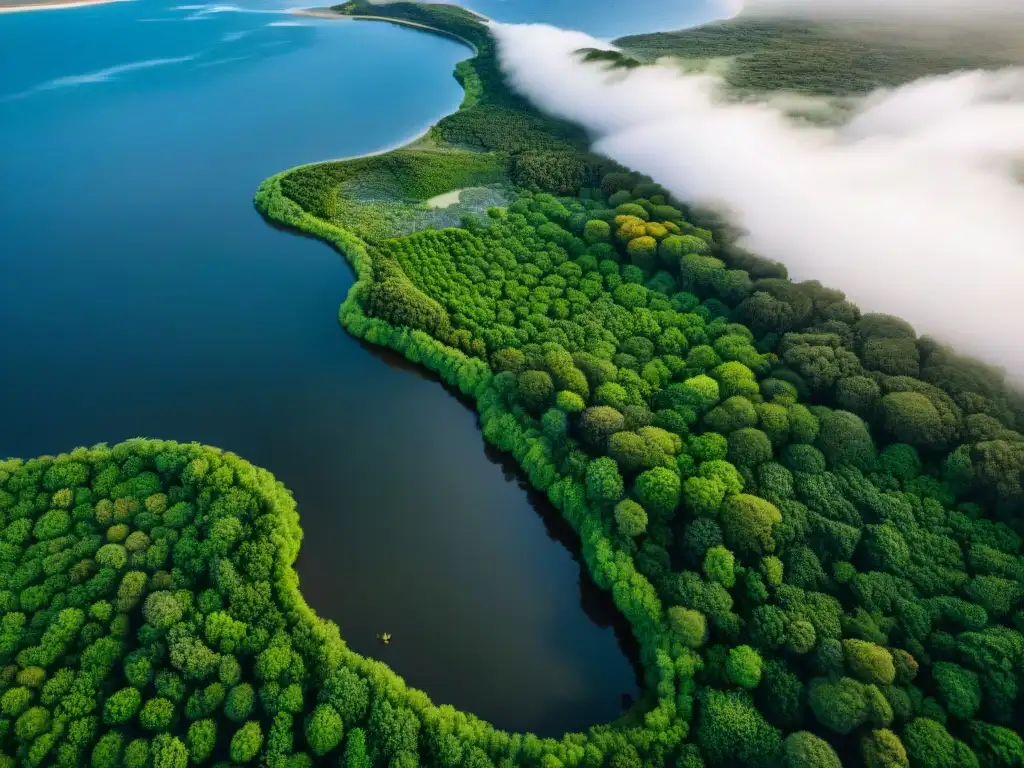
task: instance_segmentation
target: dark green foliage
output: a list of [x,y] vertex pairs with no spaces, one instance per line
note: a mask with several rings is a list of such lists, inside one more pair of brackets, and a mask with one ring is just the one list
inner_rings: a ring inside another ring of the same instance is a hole
[[930,719],[922,717],[909,722],[904,730],[901,737],[912,765],[927,768],[952,768],[957,765],[955,743],[953,738],[942,724]]
[[827,742],[811,733],[806,731],[791,733],[783,742],[782,755],[782,765],[786,768],[841,768],[842,764],[832,748]]
[[1013,46],[987,28],[959,30],[958,46],[947,45],[949,32],[940,26],[916,40],[898,26],[890,27],[883,21],[853,25],[814,21],[758,18],[754,16],[707,24],[678,32],[630,36],[615,42],[628,53],[642,59],[664,56],[691,58],[737,57],[726,78],[734,88],[766,91],[793,90],[815,94],[842,95],[864,94],[881,87],[898,85],[928,75],[982,67],[998,67],[1020,62]]
[[[1022,413],[999,374],[953,355],[894,316],[863,314],[837,290],[786,279],[784,269],[734,247],[727,229],[703,221],[636,173],[606,170],[580,151],[583,136],[528,109],[501,79],[486,28],[459,8],[401,3],[371,6],[359,0],[346,12],[382,14],[444,29],[474,42],[480,55],[458,67],[467,102],[418,148],[348,163],[309,167],[267,182],[256,200],[265,215],[330,240],[348,257],[360,279],[339,314],[350,333],[421,363],[475,401],[487,442],[515,458],[532,486],[545,494],[578,534],[587,569],[627,618],[638,641],[648,687],[643,704],[614,726],[556,743],[500,734],[459,714],[433,708],[343,653],[326,675],[306,654],[298,670],[286,642],[250,652],[235,625],[279,627],[280,615],[261,616],[258,586],[221,597],[200,582],[194,604],[180,607],[186,621],[202,603],[202,633],[189,640],[165,625],[176,609],[162,596],[149,607],[148,642],[168,641],[185,689],[179,702],[187,719],[259,721],[266,754],[303,753],[350,765],[616,765],[834,765],[901,766],[927,759],[928,723],[948,722],[952,765],[1012,765],[1022,663],[1020,510],[1024,443],[1013,429]],[[204,551],[167,545],[162,566],[178,570],[160,590],[137,582],[135,552],[160,544],[150,522],[136,530],[104,508],[98,543],[74,577],[105,573],[114,610],[146,611],[150,594],[174,591],[178,572],[202,581]],[[450,189],[504,180],[507,205],[447,229],[410,216],[415,202]],[[12,604],[45,611],[51,597],[29,566],[13,580]],[[61,538],[70,501],[59,496],[39,534]],[[152,512],[185,531],[204,508]],[[225,523],[217,546],[231,553],[250,535]],[[124,674],[147,686],[145,665],[133,659]],[[250,712],[237,708],[247,684],[257,692]],[[15,524],[10,535],[17,547],[33,530]],[[222,752],[237,737],[221,727]],[[13,693],[12,710],[35,703]],[[371,194],[405,208],[366,202]],[[221,660],[237,655],[238,672]],[[258,632],[261,643],[282,635]]]
[[712,688],[703,690],[697,730],[697,742],[701,748],[707,761],[712,765],[767,765],[781,745],[780,733],[762,717],[747,694],[736,691],[723,692]]
[[938,662],[933,667],[932,674],[938,689],[939,698],[951,715],[965,720],[974,716],[980,707],[982,698],[982,691],[978,675],[956,664],[948,662]]

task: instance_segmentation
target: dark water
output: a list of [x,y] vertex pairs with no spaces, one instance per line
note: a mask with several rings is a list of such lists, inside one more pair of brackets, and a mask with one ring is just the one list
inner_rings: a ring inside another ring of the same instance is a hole
[[[386,25],[298,20],[272,8],[183,7],[144,1],[87,8],[0,16],[0,455],[30,456],[142,435],[204,442],[230,449],[271,470],[295,492],[306,536],[298,566],[305,595],[321,614],[336,620],[353,649],[380,657],[436,700],[473,711],[502,727],[554,734],[609,720],[638,685],[612,625],[611,603],[586,580],[567,548],[576,546],[545,505],[532,503],[509,468],[487,453],[471,410],[400,361],[348,338],[336,322],[336,309],[352,280],[345,263],[321,244],[267,227],[251,207],[251,195],[263,177],[298,163],[364,152],[404,141],[456,107],[462,95],[450,72],[465,51],[447,40]],[[594,3],[580,4],[595,25],[608,21]],[[540,0],[531,4],[538,18],[548,18],[551,6]],[[527,3],[507,0],[508,13],[530,13]],[[373,641],[384,630],[396,638],[386,649]]]

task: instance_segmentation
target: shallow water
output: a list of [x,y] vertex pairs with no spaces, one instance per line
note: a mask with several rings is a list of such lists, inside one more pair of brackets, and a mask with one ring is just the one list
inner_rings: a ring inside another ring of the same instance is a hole
[[[534,507],[512,472],[487,453],[471,410],[395,357],[360,345],[337,326],[336,311],[353,278],[344,262],[322,244],[271,228],[252,210],[251,197],[262,178],[298,163],[365,152],[405,141],[457,106],[462,96],[451,69],[466,51],[448,40],[381,24],[301,20],[273,7],[185,6],[142,0],[73,10],[0,15],[0,347],[2,351],[0,455],[30,456],[142,435],[204,442],[229,449],[274,472],[295,494],[306,536],[297,567],[311,606],[336,621],[353,649],[379,657],[436,700],[470,710],[502,727],[555,734],[611,719],[638,686],[616,635],[610,601],[590,584],[566,547],[575,545],[544,503]],[[386,649],[373,639],[385,630],[395,637]]]

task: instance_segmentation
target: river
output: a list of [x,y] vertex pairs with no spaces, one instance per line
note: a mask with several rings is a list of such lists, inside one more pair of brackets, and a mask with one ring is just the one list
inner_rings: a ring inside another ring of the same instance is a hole
[[[571,553],[572,538],[544,503],[528,496],[508,466],[486,451],[472,410],[395,357],[359,344],[339,328],[335,313],[353,278],[343,261],[321,244],[271,228],[253,210],[250,197],[263,177],[299,163],[371,151],[407,140],[458,105],[462,94],[450,72],[467,51],[451,41],[383,24],[297,19],[275,5],[200,6],[141,0],[67,10],[0,15],[0,348],[0,455],[26,457],[139,436],[201,441],[231,450],[272,471],[296,494],[305,538],[297,565],[305,597],[320,614],[335,620],[352,648],[380,658],[435,700],[472,711],[503,728],[554,735],[612,719],[638,690],[630,643],[606,596],[597,592]],[[666,8],[691,8],[680,0],[630,3],[630,24],[619,26],[620,3],[478,0],[474,7],[499,19],[553,21],[604,35],[691,22],[666,22]],[[386,649],[373,638],[386,630],[395,638]]]

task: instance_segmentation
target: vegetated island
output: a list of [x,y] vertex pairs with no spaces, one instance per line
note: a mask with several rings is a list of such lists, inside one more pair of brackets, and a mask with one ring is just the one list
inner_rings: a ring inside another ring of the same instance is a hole
[[66,9],[117,2],[127,2],[131,0],[40,0],[36,2],[28,2],[6,3],[0,0],[0,14],[22,12]]
[[680,31],[626,36],[614,42],[628,54],[648,62],[666,56],[699,62],[722,60],[727,63],[724,75],[727,84],[742,92],[792,91],[809,95],[840,97],[863,95],[878,88],[897,86],[922,77],[945,74],[964,69],[991,69],[1024,64],[1024,23],[1019,15],[1012,15],[996,26],[981,14],[978,19],[964,19],[954,28],[932,21],[917,19],[913,23],[891,19],[858,20],[854,19],[831,20],[745,15]]
[[[1019,766],[1024,759],[1019,694],[1024,666],[1024,561],[1021,544],[1024,402],[994,370],[940,346],[895,317],[862,313],[834,288],[788,281],[784,267],[743,251],[652,182],[589,153],[579,130],[539,115],[505,87],[486,26],[458,7],[354,3],[341,12],[385,14],[450,31],[471,41],[477,54],[456,68],[467,94],[462,106],[409,148],[357,160],[305,166],[266,180],[255,199],[268,219],[319,236],[342,252],[358,276],[338,315],[347,331],[421,363],[476,402],[486,440],[512,455],[579,534],[582,553],[597,585],[609,590],[640,642],[648,692],[619,722],[556,740],[503,732],[407,687],[386,665],[358,656],[303,603],[293,567],[301,535],[293,500],[273,476],[215,448],[143,440],[0,465],[0,765],[184,766],[203,763],[301,766],[339,761],[342,766],[758,766]],[[459,202],[434,210],[424,202],[458,188]]]

